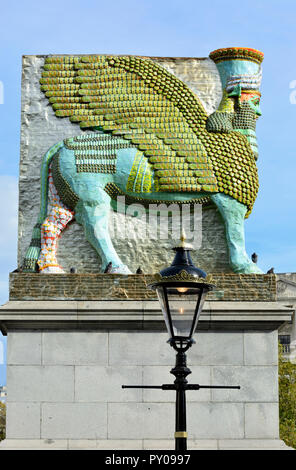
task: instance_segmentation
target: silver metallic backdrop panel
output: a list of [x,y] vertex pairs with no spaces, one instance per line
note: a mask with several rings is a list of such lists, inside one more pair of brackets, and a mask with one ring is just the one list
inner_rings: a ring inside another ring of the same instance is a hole
[[[44,56],[23,56],[22,85],[21,150],[20,159],[19,204],[18,264],[21,266],[25,251],[29,244],[33,226],[38,216],[40,197],[40,168],[43,155],[54,144],[66,138],[83,133],[78,124],[71,123],[68,119],[56,117],[48,101],[40,90],[39,80],[44,62]],[[173,254],[168,248],[174,245],[170,235],[165,239],[152,240],[142,235],[148,233],[147,222],[113,212],[110,218],[110,227],[114,245],[121,258],[134,273],[140,265],[145,273],[156,272],[163,266],[171,262]],[[215,65],[210,59],[180,58],[153,58],[156,62],[184,81],[199,96],[208,114],[218,107],[222,94],[220,79]],[[192,255],[195,261],[208,272],[229,271],[228,254],[222,220],[216,208],[210,207],[202,210],[202,217],[197,217],[195,227],[199,223],[199,233],[196,242],[201,247]],[[65,231],[59,241],[58,260],[67,273],[73,265],[80,272],[100,272],[101,262],[93,248],[85,239],[82,227],[74,221]],[[126,233],[130,234],[129,238],[121,238],[119,231],[125,216]]]

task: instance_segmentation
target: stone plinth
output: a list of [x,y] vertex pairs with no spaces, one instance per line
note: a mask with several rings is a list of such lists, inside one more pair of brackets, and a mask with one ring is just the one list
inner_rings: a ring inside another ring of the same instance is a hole
[[[156,293],[148,288],[148,284],[152,282],[153,275],[89,274],[61,274],[57,276],[53,274],[48,274],[10,273],[10,300],[85,300],[128,299],[157,299]],[[276,275],[218,273],[213,273],[211,282],[217,286],[215,290],[208,293],[207,299],[225,301],[255,301],[268,302],[276,300]]]
[[[1,448],[122,449],[173,449],[175,393],[171,391],[130,389],[122,389],[121,384],[147,384],[158,385],[172,382],[173,378],[169,372],[174,364],[174,351],[166,344],[167,335],[158,302],[152,299],[113,299],[107,300],[78,300],[10,301],[0,309],[0,324],[3,333],[8,335],[7,371],[7,438]],[[203,384],[240,385],[242,390],[211,390],[189,391],[187,394],[189,449],[225,449],[286,448],[279,439],[277,329],[280,325],[291,319],[292,311],[276,302],[229,302],[207,301],[200,321],[197,342],[188,353],[188,364],[192,371],[189,382]]]

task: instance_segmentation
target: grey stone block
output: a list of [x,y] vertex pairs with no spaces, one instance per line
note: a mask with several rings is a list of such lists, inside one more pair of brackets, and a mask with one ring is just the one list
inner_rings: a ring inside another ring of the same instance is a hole
[[109,349],[110,365],[173,365],[175,360],[173,351],[167,343],[168,337],[167,333],[163,333],[151,331],[144,332],[142,333],[130,331],[131,332],[110,332],[109,337]]
[[166,439],[174,436],[174,430],[175,408],[172,403],[127,403],[123,404],[117,403],[110,403],[108,406],[108,437],[112,439]]
[[242,439],[244,440],[236,439],[231,440],[219,440],[218,445],[219,450],[295,450],[285,444],[282,440],[276,439]]
[[84,365],[95,364],[93,365],[107,364],[108,358],[108,333],[102,332],[47,332],[42,334],[42,341],[43,345],[42,352],[42,362],[44,365],[51,364],[56,365],[60,364],[65,365],[69,364],[74,365]]
[[111,440],[68,440],[68,449],[71,450],[87,449],[104,450],[139,450],[143,448],[142,440],[130,440],[126,439],[118,440]]
[[7,439],[40,439],[40,403],[7,403],[7,416],[6,435]]
[[213,390],[213,400],[223,402],[256,402],[261,401],[274,402],[278,401],[277,368],[276,366],[231,366],[213,367],[213,384],[218,385],[241,385],[241,390]]
[[244,349],[245,359],[244,361],[246,365],[278,365],[278,352],[277,348],[278,338],[278,332],[274,331],[268,332],[255,332],[245,333],[244,338]]
[[74,367],[70,366],[9,366],[7,369],[8,402],[55,402],[74,401]]
[[188,439],[238,439],[244,437],[244,411],[243,404],[225,403],[190,403],[187,408],[188,418],[187,417],[188,435]]
[[38,439],[6,439],[0,443],[0,450],[68,450],[68,440],[54,440],[48,439],[44,440]]
[[91,404],[93,403],[68,403],[54,404],[44,403],[42,406],[42,413],[41,436],[44,439],[107,439],[107,405],[99,403]]
[[[170,440],[156,439],[158,440],[151,439],[147,439],[143,440],[143,449],[146,450],[174,450],[175,448],[175,440],[172,434],[172,438]],[[156,461],[153,462],[156,463]]]
[[188,352],[188,363],[189,367],[192,365],[243,365],[243,333],[237,332],[207,332],[201,331],[196,334],[196,342]]
[[279,424],[278,403],[245,403],[245,437],[248,439],[279,439]]
[[122,385],[128,384],[133,385],[142,384],[142,367],[132,367],[124,366],[119,368],[117,367],[91,366],[75,366],[75,401],[82,402],[115,402],[142,401],[142,390],[138,389],[122,389]]
[[24,364],[33,365],[41,365],[41,332],[8,332],[7,351],[7,365],[20,365]]
[[[143,448],[146,450],[175,450],[175,440],[172,436],[172,440],[144,440]],[[217,440],[212,440],[203,439],[199,440],[187,440],[187,446],[188,450],[218,450],[218,445]],[[189,462],[190,464],[190,459]]]
[[217,440],[213,439],[202,439],[200,440],[188,440],[188,449],[191,450],[216,450],[218,449],[218,445]]
[[[174,382],[175,378],[170,372],[171,367],[165,366],[143,366],[143,385],[160,385],[168,383],[169,384]],[[154,389],[143,389],[143,398],[144,402],[175,402],[176,396],[176,391],[166,391]],[[189,383],[207,384],[211,384],[211,368],[206,366],[192,366],[192,374],[189,375],[187,379]],[[210,390],[204,389],[205,390],[191,391],[186,392],[186,399],[188,402],[195,401],[210,401]]]

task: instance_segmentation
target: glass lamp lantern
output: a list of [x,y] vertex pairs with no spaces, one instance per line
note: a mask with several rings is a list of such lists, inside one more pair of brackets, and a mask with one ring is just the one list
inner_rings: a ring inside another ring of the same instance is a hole
[[175,257],[171,266],[162,270],[156,277],[155,282],[150,284],[150,288],[156,290],[157,295],[160,303],[167,329],[170,337],[168,342],[177,350],[187,350],[194,342],[193,336],[196,329],[200,314],[202,310],[205,298],[208,291],[212,290],[215,286],[209,283],[206,273],[193,264],[190,254],[192,247],[185,242],[185,235],[182,233],[181,243],[173,249],[176,252]]

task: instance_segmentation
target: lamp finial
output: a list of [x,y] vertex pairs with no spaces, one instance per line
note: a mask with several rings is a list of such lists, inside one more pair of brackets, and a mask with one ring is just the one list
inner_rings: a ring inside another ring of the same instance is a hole
[[187,237],[186,236],[185,230],[182,226],[182,229],[180,239],[180,243],[173,249],[183,248],[185,250],[192,250],[193,248],[191,244],[187,243],[186,242]]

